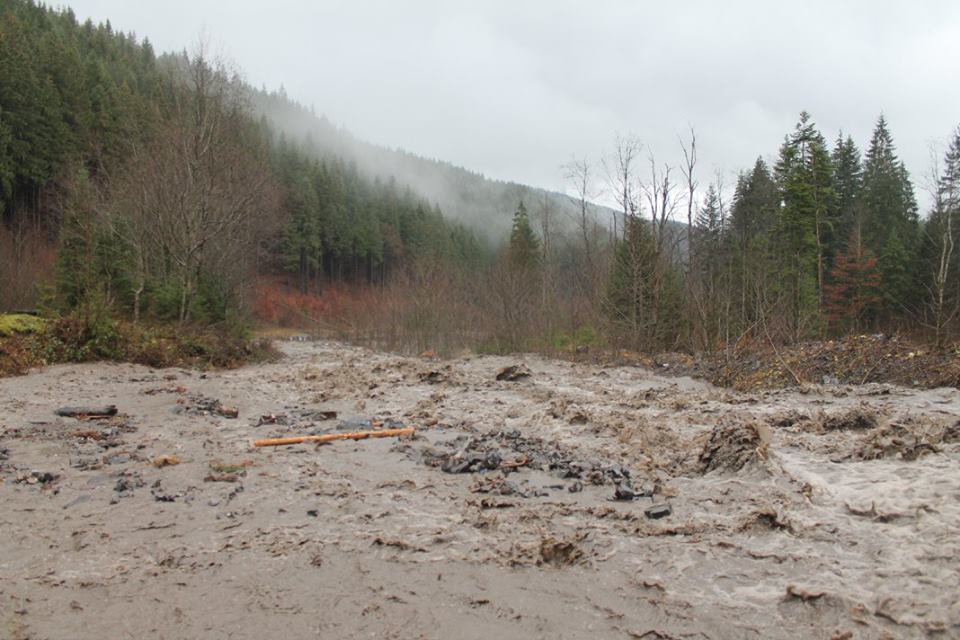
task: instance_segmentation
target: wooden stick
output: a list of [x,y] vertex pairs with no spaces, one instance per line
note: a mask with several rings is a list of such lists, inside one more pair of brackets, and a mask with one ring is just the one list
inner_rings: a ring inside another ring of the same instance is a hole
[[310,442],[324,443],[339,440],[359,440],[369,438],[381,438],[407,435],[411,435],[416,431],[412,426],[407,428],[341,433],[335,433],[320,435],[299,436],[293,437],[256,440],[253,445],[257,447],[272,446],[279,446]]

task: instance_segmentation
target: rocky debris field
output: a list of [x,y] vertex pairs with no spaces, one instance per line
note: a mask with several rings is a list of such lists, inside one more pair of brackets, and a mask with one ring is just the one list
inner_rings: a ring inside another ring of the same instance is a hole
[[[330,342],[289,342],[279,362],[214,373],[113,364],[57,366],[0,382],[0,637],[17,639],[146,638],[808,638],[887,638],[960,637],[960,392],[951,388],[919,390],[876,384],[849,386],[837,383],[776,391],[734,392],[686,377],[664,377],[641,367],[574,363],[535,357],[408,358]],[[415,426],[415,436],[253,448],[254,439],[397,428]],[[112,405],[116,415],[56,414],[57,408]]]

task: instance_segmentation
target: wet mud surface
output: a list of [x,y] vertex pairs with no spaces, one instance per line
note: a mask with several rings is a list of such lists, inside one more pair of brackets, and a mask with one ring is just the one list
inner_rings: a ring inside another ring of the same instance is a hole
[[[738,393],[686,378],[667,378],[638,367],[607,367],[535,357],[476,357],[442,361],[385,354],[331,342],[290,342],[280,362],[215,373],[109,364],[59,366],[0,382],[0,632],[2,638],[648,638],[960,638],[960,392],[954,389],[912,390],[877,384]],[[416,426],[416,436],[254,449],[253,439],[407,426]],[[56,408],[116,404],[119,414],[98,421],[56,416]]]

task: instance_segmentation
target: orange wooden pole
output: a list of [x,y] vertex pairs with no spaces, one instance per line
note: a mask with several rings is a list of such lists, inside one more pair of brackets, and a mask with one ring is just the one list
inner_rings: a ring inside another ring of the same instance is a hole
[[254,447],[279,446],[297,444],[307,442],[325,443],[340,440],[359,440],[369,438],[381,438],[408,435],[412,435],[416,430],[412,427],[405,428],[341,433],[318,435],[299,436],[282,438],[262,439],[254,441]]

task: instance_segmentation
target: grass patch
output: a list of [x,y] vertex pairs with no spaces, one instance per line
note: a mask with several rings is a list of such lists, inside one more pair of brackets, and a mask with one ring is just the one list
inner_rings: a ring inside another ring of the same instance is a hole
[[28,314],[23,314],[12,313],[8,314],[0,314],[0,337],[7,337],[19,334],[28,334],[41,332],[46,326],[46,321],[39,317]]

